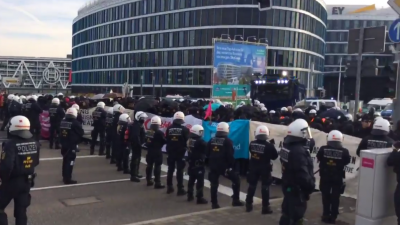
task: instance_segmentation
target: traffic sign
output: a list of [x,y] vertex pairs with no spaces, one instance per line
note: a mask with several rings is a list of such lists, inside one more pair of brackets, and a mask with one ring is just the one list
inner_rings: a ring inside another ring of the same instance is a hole
[[392,6],[390,7],[400,15],[400,0],[390,0],[387,2],[389,6]]
[[400,41],[400,19],[396,19],[391,25],[388,32],[390,40],[395,43],[399,43]]

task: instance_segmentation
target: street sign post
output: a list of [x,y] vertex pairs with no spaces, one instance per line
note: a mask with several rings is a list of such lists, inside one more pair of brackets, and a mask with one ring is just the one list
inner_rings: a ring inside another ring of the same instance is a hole
[[[379,27],[374,27],[355,29],[349,30],[348,43],[348,54],[358,54],[356,81],[355,104],[358,107],[360,98],[361,75],[362,59],[362,55],[366,53],[381,53],[385,51],[386,30],[386,26],[381,26]],[[358,112],[358,108],[357,109],[354,112],[354,117],[355,119]]]
[[395,43],[399,43],[400,41],[400,19],[396,19],[391,25],[388,31],[389,37],[391,41]]

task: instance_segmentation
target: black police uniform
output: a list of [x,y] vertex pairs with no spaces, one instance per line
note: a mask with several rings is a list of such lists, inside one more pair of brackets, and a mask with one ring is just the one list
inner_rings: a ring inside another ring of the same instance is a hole
[[313,163],[310,153],[304,146],[306,145],[307,139],[288,136],[284,140],[283,146],[279,154],[282,166],[282,189],[284,196],[282,207],[282,215],[280,219],[279,225],[303,224],[303,218],[307,208],[307,202],[309,199],[309,195],[315,190],[315,183]]
[[8,225],[8,221],[7,216],[4,211],[11,200],[14,200],[14,209],[15,225],[27,225],[27,216],[26,212],[31,203],[30,188],[34,186],[35,168],[39,162],[39,158],[38,154],[40,150],[39,144],[32,138],[32,134],[27,130],[25,131],[19,131],[19,136],[11,134],[11,139],[4,143],[0,162],[0,178],[2,182],[0,186],[0,225]]
[[[166,143],[165,134],[156,126],[152,125],[150,129],[146,132],[145,139],[145,143],[144,145],[147,150],[146,161],[147,165],[146,170],[146,174],[147,186],[151,186],[154,185],[154,188],[159,189],[166,187],[161,184],[161,167],[163,160],[162,148]],[[153,168],[154,170],[154,183],[152,178]]]
[[315,140],[312,138],[308,138],[306,143],[304,147],[311,153],[313,150],[315,146]]
[[208,203],[203,197],[203,193],[205,173],[205,164],[207,144],[200,136],[194,134],[190,134],[191,137],[188,142],[188,173],[189,177],[188,186],[188,201],[192,201],[194,198],[194,185],[197,180],[196,187],[196,192],[197,204],[204,204]]
[[253,199],[259,179],[261,179],[261,183],[262,187],[261,191],[262,195],[262,214],[267,214],[272,212],[269,206],[271,204],[269,203],[270,193],[269,188],[272,182],[272,174],[271,176],[272,169],[271,160],[277,159],[278,153],[274,145],[270,143],[265,140],[255,140],[250,142],[249,149],[250,152],[249,169],[247,177],[247,180],[249,184],[246,201],[246,207],[248,212],[252,211],[252,207]]
[[215,137],[210,140],[207,145],[207,157],[209,161],[209,169],[208,178],[210,182],[210,187],[212,208],[216,209],[220,207],[218,203],[217,194],[219,183],[219,178],[221,175],[227,177],[232,183],[233,197],[232,206],[243,206],[239,199],[240,189],[240,179],[238,173],[234,169],[234,151],[233,144],[232,140],[228,138],[226,133],[221,133],[217,130]]
[[84,131],[82,127],[82,124],[78,122],[76,118],[72,116],[67,114],[60,124],[60,135],[61,153],[63,157],[62,168],[62,173],[63,179],[65,184],[73,184],[78,183],[72,179],[72,175],[74,163],[75,163],[77,146],[82,139],[83,134],[84,136]]
[[10,104],[8,109],[9,111],[10,119],[14,117],[19,115],[23,115],[22,112],[22,104],[18,102],[13,100]]
[[105,143],[105,133],[106,123],[107,113],[103,108],[99,107],[98,107],[93,111],[92,115],[93,119],[93,129],[91,134],[92,138],[92,140],[90,150],[90,154],[93,155],[96,142],[97,142],[97,138],[99,135],[100,140],[100,144],[99,155],[104,155]]
[[387,160],[387,165],[393,167],[393,170],[396,174],[397,181],[397,185],[395,190],[393,198],[394,198],[394,205],[397,218],[397,224],[400,225],[400,189],[399,185],[400,179],[400,151],[399,153],[397,149],[400,147],[399,145],[398,147],[399,143],[396,143],[393,151],[389,156]]
[[29,120],[31,125],[30,128],[31,133],[33,134],[35,139],[38,141],[40,140],[41,132],[41,126],[39,117],[40,115],[43,111],[42,109],[37,102],[33,99],[29,99],[27,103],[23,106],[24,111],[23,113],[25,117],[27,117]]
[[60,127],[60,124],[62,120],[65,116],[65,112],[63,108],[59,105],[55,104],[51,104],[49,108],[50,124],[50,135],[49,140],[50,148],[53,148],[53,143],[55,143],[55,149],[59,149],[60,148],[59,143]]
[[132,150],[132,155],[130,167],[131,173],[131,181],[136,182],[140,182],[140,178],[142,178],[142,177],[139,173],[139,169],[141,157],[141,152],[142,146],[144,142],[145,137],[144,122],[143,120],[138,120],[134,119],[136,120],[129,126],[129,138],[130,146]]
[[118,133],[117,146],[118,150],[116,154],[117,167],[117,171],[123,171],[124,174],[130,174],[128,162],[129,164],[129,159],[130,149],[128,143],[128,138],[126,134],[126,133],[128,126],[128,122],[123,121],[119,121],[118,123],[117,132]]
[[111,148],[113,137],[112,126],[113,128],[113,114],[107,112],[106,123],[105,127],[106,126],[105,130],[106,136],[105,142],[106,154],[106,159],[110,159],[111,157]]
[[323,211],[322,221],[325,222],[331,223],[335,221],[339,213],[339,209],[340,195],[343,194],[345,186],[343,181],[345,178],[345,174],[344,167],[350,163],[351,157],[349,153],[348,149],[342,147],[340,142],[328,142],[328,145],[322,146],[319,150],[317,154],[317,158],[319,162],[320,185],[319,187],[322,195]]
[[375,130],[371,131],[371,135],[364,137],[361,141],[357,149],[356,153],[359,157],[362,150],[372,149],[387,148],[393,147],[392,146],[394,142],[391,138],[386,135],[376,135],[372,134],[374,131]]
[[121,113],[117,111],[113,113],[113,119],[111,128],[112,140],[111,139],[112,143],[111,159],[110,164],[115,164],[117,159],[116,158],[119,153],[118,144],[119,137],[117,128],[118,126],[119,118],[122,113]]
[[10,119],[9,106],[11,102],[11,100],[7,100],[9,99],[5,100],[3,108],[4,118],[3,123],[0,129],[1,131],[5,131],[4,130],[6,127]]
[[167,142],[166,149],[168,155],[167,162],[168,166],[167,179],[167,184],[168,188],[167,193],[171,193],[174,192],[173,184],[172,179],[175,171],[175,167],[177,170],[176,175],[178,192],[176,193],[179,195],[185,195],[186,191],[184,190],[183,179],[183,175],[186,164],[184,159],[186,151],[187,146],[187,142],[189,138],[189,129],[182,125],[184,121],[178,120],[174,120],[172,125],[167,128],[166,133],[166,138]]

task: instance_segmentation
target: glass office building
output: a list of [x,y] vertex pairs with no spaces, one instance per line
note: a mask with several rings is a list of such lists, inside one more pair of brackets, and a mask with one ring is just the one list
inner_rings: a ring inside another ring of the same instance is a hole
[[[260,11],[255,0],[97,0],[86,5],[80,9],[73,23],[73,64],[72,62],[73,78],[72,88],[80,92],[120,86],[126,82],[134,86],[134,93],[148,95],[153,93],[153,83],[158,94],[158,89],[163,88],[163,94],[189,94],[194,97],[209,97],[212,88],[213,48],[212,38],[225,38],[265,43],[268,39],[268,73],[281,73],[285,71],[299,79],[303,83],[307,82],[311,61],[315,66],[315,70],[324,71],[325,40],[327,17],[326,6],[322,0],[273,0],[274,8],[268,11]],[[316,77],[315,86],[322,86],[322,78]]]

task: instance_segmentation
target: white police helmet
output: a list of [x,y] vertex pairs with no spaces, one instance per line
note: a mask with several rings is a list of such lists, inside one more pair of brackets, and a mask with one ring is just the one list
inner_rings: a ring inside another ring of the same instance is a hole
[[340,131],[336,130],[331,130],[333,131],[330,131],[327,137],[327,141],[330,142],[342,142],[344,137],[342,133]]
[[13,100],[19,102],[20,98],[19,96],[14,95]]
[[127,123],[131,122],[131,118],[130,117],[127,113],[124,113],[119,116],[119,121],[123,122],[127,122]]
[[269,131],[268,127],[264,125],[261,125],[257,127],[255,133],[255,138],[258,140],[267,140],[269,135]]
[[269,113],[271,114],[275,114],[277,112],[274,110],[270,110]]
[[316,114],[318,112],[316,110],[312,109],[309,111],[309,114]]
[[281,112],[285,112],[289,110],[285,107],[282,107],[281,110]]
[[9,100],[13,100],[13,99],[15,95],[13,94],[9,94],[7,98]]
[[51,102],[52,104],[56,104],[59,105],[60,103],[60,102],[59,98],[53,98]]
[[26,96],[22,95],[21,94],[20,99],[26,99]]
[[262,107],[261,110],[263,112],[267,112],[268,111],[266,107]]
[[74,104],[70,107],[75,108],[78,112],[80,108],[78,104]]
[[151,119],[150,123],[152,124],[150,125],[159,125],[160,127],[161,123],[161,118],[158,116],[153,116]]
[[78,114],[78,112],[76,108],[70,107],[72,108],[67,109],[66,113],[66,117],[67,116],[71,117],[76,118]]
[[387,120],[380,117],[374,122],[373,127],[371,133],[373,135],[388,135],[390,131],[390,122]]
[[183,112],[179,111],[175,113],[173,117],[173,122],[176,123],[183,124],[184,122],[185,116]]
[[108,114],[113,114],[113,107],[109,107],[107,111]]
[[296,112],[303,112],[302,109],[298,108],[297,108],[293,111]]
[[38,97],[37,95],[32,95],[30,99],[27,100],[34,99],[32,100],[37,101]]
[[192,126],[190,130],[190,133],[197,136],[202,137],[204,133],[204,129],[203,126],[202,126],[198,124],[197,124],[193,126]]
[[142,121],[146,119],[147,117],[148,119],[148,115],[142,111],[137,111],[139,112],[136,112],[134,117],[136,121],[138,121],[142,120]]
[[293,137],[298,139],[299,138],[303,139],[312,138],[312,136],[310,128],[307,122],[303,119],[297,119],[294,121],[288,126],[287,131],[287,137]]
[[353,116],[350,114],[346,114],[345,116],[349,121],[353,121]]
[[118,104],[117,104],[113,106],[113,112],[117,112],[122,113],[126,110],[125,109],[122,105]]
[[220,122],[217,126],[217,133],[219,134],[223,134],[228,135],[230,130],[229,124],[225,122]]
[[104,108],[105,107],[105,103],[103,102],[98,102],[97,105],[97,107]]
[[28,139],[33,137],[32,133],[30,131],[30,121],[24,116],[16,116],[12,118],[11,118],[10,122],[9,131],[11,135],[15,135],[25,139]]

